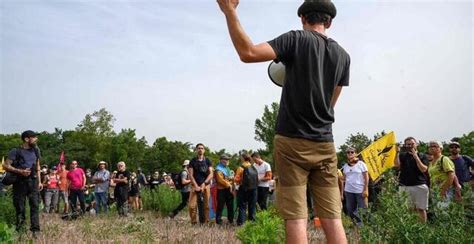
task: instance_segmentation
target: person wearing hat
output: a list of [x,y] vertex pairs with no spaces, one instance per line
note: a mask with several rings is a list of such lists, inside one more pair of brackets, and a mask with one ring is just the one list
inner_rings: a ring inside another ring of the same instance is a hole
[[40,231],[39,210],[39,191],[42,191],[43,186],[40,180],[40,153],[37,144],[38,139],[36,133],[28,129],[21,134],[22,144],[20,147],[10,150],[7,158],[3,164],[3,169],[8,172],[17,176],[16,180],[13,184],[13,204],[15,208],[16,218],[16,230],[20,231],[23,227],[25,223],[25,214],[26,210],[25,205],[26,198],[28,198],[30,213],[30,229],[35,237],[36,233]]
[[230,155],[226,154],[220,155],[220,160],[216,167],[215,171],[215,175],[217,183],[217,198],[216,221],[217,224],[222,224],[222,212],[225,205],[227,209],[227,223],[232,225],[234,218],[234,197],[235,193],[233,187],[233,180],[231,175],[231,171],[228,166],[229,165]]
[[465,183],[469,183],[470,179],[472,178],[470,169],[474,169],[474,164],[472,158],[466,155],[461,155],[461,147],[460,143],[456,141],[453,141],[449,144],[450,158],[453,162],[455,167],[455,174],[458,179],[459,183],[462,187]]
[[95,185],[94,191],[96,204],[95,205],[95,210],[96,214],[99,214],[103,210],[106,214],[108,211],[108,204],[107,206],[108,198],[107,200],[109,186],[110,176],[110,172],[106,169],[107,165],[108,164],[104,161],[100,161],[98,164],[98,169],[94,174],[92,181]]
[[289,31],[270,41],[255,45],[248,36],[240,24],[237,12],[238,0],[217,0],[220,9],[224,13],[232,42],[241,60],[246,63],[261,62],[275,60],[285,65],[285,77],[277,120],[273,154],[278,179],[276,187],[279,212],[285,220],[287,243],[307,243],[307,222],[306,189],[308,181],[311,186],[316,209],[325,233],[328,243],[343,243],[347,241],[341,219],[340,198],[338,187],[336,151],[333,140],[332,125],[335,121],[334,108],[343,87],[349,85],[349,76],[350,58],[347,52],[335,41],[327,36],[326,29],[330,28],[337,12],[333,3],[328,0],[307,0],[298,8],[297,15],[301,21],[303,30]]
[[188,170],[189,160],[184,160],[182,164],[182,171],[180,172],[181,186],[180,193],[181,191],[181,202],[172,212],[169,217],[174,218],[181,210],[185,208],[188,203],[190,193],[191,189],[191,181],[189,178]]

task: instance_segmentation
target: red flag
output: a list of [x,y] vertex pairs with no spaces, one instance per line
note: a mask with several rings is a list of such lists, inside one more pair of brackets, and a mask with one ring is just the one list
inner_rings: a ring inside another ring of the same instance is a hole
[[62,170],[62,165],[64,164],[65,158],[64,151],[62,151],[59,159],[59,164],[57,166],[57,171],[59,174]]

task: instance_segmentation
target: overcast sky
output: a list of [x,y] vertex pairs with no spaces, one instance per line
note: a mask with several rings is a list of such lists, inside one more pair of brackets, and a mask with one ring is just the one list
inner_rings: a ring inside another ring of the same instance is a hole
[[[157,137],[165,136],[169,139],[194,143],[203,142],[214,150],[225,148],[232,152],[242,149],[257,149],[265,146],[254,140],[254,122],[262,115],[264,106],[280,100],[281,89],[271,83],[267,75],[268,63],[246,64],[240,62],[229,38],[224,17],[214,0],[73,1],[40,1],[0,0],[0,64],[1,94],[0,133],[14,133],[29,129],[53,132],[55,127],[73,130],[85,115],[104,107],[116,117],[115,130],[132,127],[151,144]],[[344,89],[336,108],[336,122],[333,127],[336,145],[342,144],[351,133],[362,132],[370,136],[383,130],[395,132],[399,141],[408,135],[424,140],[436,139],[445,141],[473,130],[473,4],[469,1],[334,1],[339,12],[327,34],[342,45],[352,57],[350,86]],[[238,11],[242,25],[254,43],[266,42],[289,30],[302,29],[296,12],[301,0],[274,1],[241,0]]]

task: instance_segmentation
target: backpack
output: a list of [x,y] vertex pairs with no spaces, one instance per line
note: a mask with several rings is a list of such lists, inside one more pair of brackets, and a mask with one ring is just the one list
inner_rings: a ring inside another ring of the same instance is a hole
[[181,176],[184,171],[183,171],[179,173],[171,173],[171,177],[175,186],[175,188],[179,190],[183,189],[182,179]]
[[245,167],[243,173],[243,177],[242,182],[240,188],[244,189],[245,190],[253,190],[257,188],[258,184],[258,172],[256,168],[252,165],[251,166]]
[[[6,172],[1,182],[5,185],[11,185],[15,183],[19,180],[20,175],[14,174],[16,173]],[[15,152],[15,159],[12,163],[11,166],[17,168],[19,163],[22,159],[22,154],[21,156],[20,150],[23,148],[19,147],[18,147]],[[34,167],[38,165],[38,161],[40,158],[40,152],[38,147],[33,147],[35,155],[36,155],[36,162],[34,166]],[[35,169],[33,169],[31,174],[30,177],[35,178],[36,178]]]

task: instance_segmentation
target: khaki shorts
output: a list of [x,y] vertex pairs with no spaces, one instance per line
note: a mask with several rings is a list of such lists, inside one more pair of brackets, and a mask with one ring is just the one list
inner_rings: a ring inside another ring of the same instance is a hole
[[423,185],[409,186],[400,186],[399,188],[400,192],[407,192],[410,203],[414,205],[417,209],[426,210],[428,209],[429,187],[425,184],[421,184]]
[[306,198],[306,190],[308,182],[311,186],[313,201],[317,216],[321,218],[337,219],[341,217],[341,202],[340,193],[338,185],[337,166],[337,158],[334,143],[330,142],[315,142],[298,138],[288,138],[277,134],[274,139],[274,158],[277,178],[276,185],[276,205],[280,213],[285,220],[300,219],[308,219],[308,212]]

